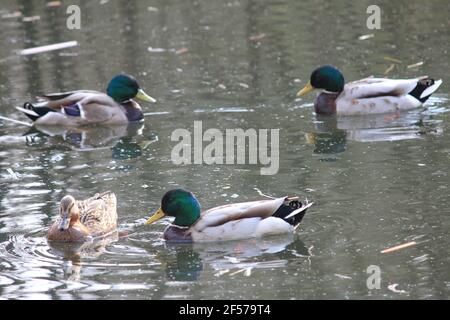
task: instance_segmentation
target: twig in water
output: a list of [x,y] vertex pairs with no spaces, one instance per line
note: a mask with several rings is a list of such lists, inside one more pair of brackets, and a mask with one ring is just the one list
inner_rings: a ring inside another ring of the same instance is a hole
[[259,189],[255,187],[254,190],[255,190],[262,196],[266,197],[270,199],[276,199],[275,197],[269,196],[265,194]]
[[413,241],[411,242],[410,242],[396,246],[386,249],[380,252],[383,253],[389,253],[402,249],[418,244],[414,241]]
[[3,120],[11,122],[17,124],[23,125],[28,127],[32,127],[32,124],[24,122],[18,120],[12,119],[2,116],[0,116],[0,120]]

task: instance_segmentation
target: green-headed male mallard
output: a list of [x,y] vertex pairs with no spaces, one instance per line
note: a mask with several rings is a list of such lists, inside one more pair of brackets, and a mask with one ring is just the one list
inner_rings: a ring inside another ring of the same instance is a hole
[[61,93],[47,94],[43,96],[44,101],[33,104],[27,101],[23,107],[16,107],[31,119],[35,124],[46,125],[77,126],[93,124],[125,124],[129,122],[141,121],[144,117],[140,105],[132,99],[139,99],[146,102],[155,102],[157,101],[145,93],[140,87],[136,80],[131,76],[122,74],[114,77],[110,82],[107,88],[107,94],[95,91],[83,90]]
[[396,80],[383,78],[368,78],[345,84],[343,75],[339,70],[331,66],[322,66],[314,71],[308,83],[297,95],[301,96],[316,89],[323,89],[315,101],[315,111],[317,114],[330,115],[356,115],[390,113],[400,111],[407,110],[419,107],[437,90],[442,83],[442,80],[434,81],[436,80],[426,77],[411,79],[400,79]]
[[176,189],[166,193],[162,199],[161,208],[145,222],[148,225],[167,216],[175,217],[173,224],[167,227],[164,233],[164,239],[168,241],[181,242],[198,242],[234,240],[255,238],[292,232],[298,227],[311,203],[304,205],[298,201],[298,197],[285,197],[275,199],[225,205],[202,212],[199,202],[192,193],[181,189]]
[[53,224],[50,229],[47,237],[49,241],[77,242],[82,242],[94,237],[102,236],[112,232],[117,228],[117,214],[116,205],[117,201],[114,193],[108,191],[83,201],[76,201],[74,197],[69,195],[64,197],[60,203],[59,216]]

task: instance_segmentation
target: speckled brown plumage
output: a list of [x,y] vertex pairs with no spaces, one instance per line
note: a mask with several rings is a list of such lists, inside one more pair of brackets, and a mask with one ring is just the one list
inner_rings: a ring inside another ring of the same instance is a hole
[[[64,197],[60,205],[60,214],[49,230],[47,238],[51,241],[64,241],[68,242],[73,241],[75,242],[84,241],[89,237],[96,237],[104,235],[114,231],[117,227],[117,214],[116,205],[117,201],[114,193],[108,191],[94,196],[88,199],[81,201],[76,201],[73,197],[69,196]],[[61,230],[61,224],[63,217],[64,208],[69,208],[69,214],[70,224],[66,230]]]

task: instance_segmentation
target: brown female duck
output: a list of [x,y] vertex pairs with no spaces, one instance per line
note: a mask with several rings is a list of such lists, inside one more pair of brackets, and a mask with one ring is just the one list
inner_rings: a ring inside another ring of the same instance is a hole
[[82,242],[94,237],[105,235],[113,231],[117,228],[117,214],[116,205],[117,201],[114,193],[108,191],[83,201],[78,201],[71,195],[66,196],[61,200],[59,213],[58,217],[51,227],[48,233],[48,241],[77,242]]

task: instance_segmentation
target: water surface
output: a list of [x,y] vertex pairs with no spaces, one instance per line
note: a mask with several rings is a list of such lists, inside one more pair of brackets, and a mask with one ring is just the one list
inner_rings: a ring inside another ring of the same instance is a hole
[[[450,292],[449,263],[449,188],[450,140],[448,53],[450,39],[447,1],[382,1],[382,30],[367,30],[366,24],[368,0],[350,6],[339,2],[279,0],[275,1],[92,1],[82,3],[82,30],[66,29],[65,1],[61,7],[47,7],[45,1],[3,1],[0,6],[0,114],[18,120],[27,121],[12,108],[44,92],[71,90],[80,88],[103,90],[112,76],[123,71],[134,75],[149,94],[158,99],[158,104],[143,106],[147,116],[143,125],[88,129],[28,128],[0,120],[0,297],[6,299],[412,299],[448,298]],[[147,228],[141,224],[158,205],[165,190],[181,185],[198,195],[204,209],[228,203],[261,199],[257,189],[270,196],[297,195],[317,203],[306,215],[301,229],[293,236],[206,245],[169,245],[160,240],[168,220]],[[348,81],[372,75],[382,76],[393,62],[385,57],[401,60],[387,76],[399,78],[426,75],[444,79],[444,84],[423,108],[402,114],[334,119],[317,117],[312,110],[313,95],[298,100],[294,94],[306,83],[313,68],[327,63],[341,67]],[[204,128],[280,129],[280,170],[276,176],[261,176],[259,165],[172,165],[170,136],[176,128],[193,130],[194,120],[202,120]],[[44,236],[57,211],[59,201],[67,192],[81,198],[109,189],[117,193],[120,229],[132,231],[127,237],[109,239],[81,246],[49,246]],[[73,40],[80,42],[76,48],[24,57],[17,54],[21,49]],[[369,290],[366,285],[368,266],[377,265],[381,270],[381,289]],[[380,250],[414,240],[418,245],[390,254],[381,254]],[[23,22],[23,17],[40,16],[33,22]],[[406,66],[422,61],[423,65],[412,69]],[[374,33],[373,37],[363,40],[358,37]],[[8,17],[19,10],[22,17]],[[396,283],[398,292],[390,289]]]

